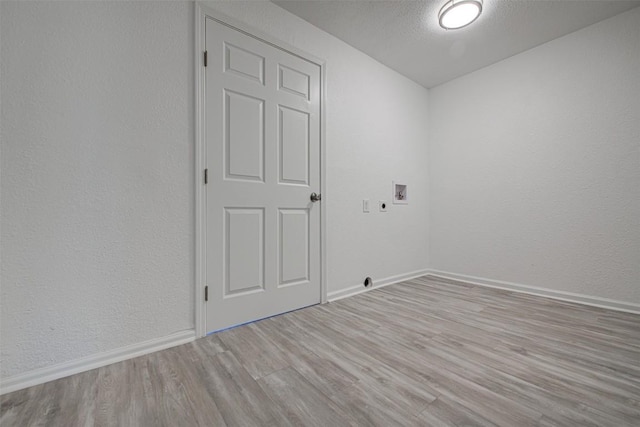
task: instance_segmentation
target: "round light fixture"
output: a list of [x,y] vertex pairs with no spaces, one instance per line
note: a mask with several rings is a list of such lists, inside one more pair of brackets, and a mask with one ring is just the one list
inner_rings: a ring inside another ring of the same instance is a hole
[[440,26],[446,29],[457,29],[462,28],[472,23],[478,18],[482,11],[483,1],[481,0],[449,0],[440,10],[438,16]]

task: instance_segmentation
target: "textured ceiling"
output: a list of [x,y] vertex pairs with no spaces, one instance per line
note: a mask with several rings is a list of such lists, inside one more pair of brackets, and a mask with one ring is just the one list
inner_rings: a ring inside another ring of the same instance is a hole
[[640,1],[552,0],[484,0],[484,12],[476,22],[463,29],[446,31],[439,27],[437,19],[438,10],[447,0],[429,1],[305,0],[271,0],[276,4],[346,42],[395,70],[428,88],[440,84],[589,25],[640,5]]

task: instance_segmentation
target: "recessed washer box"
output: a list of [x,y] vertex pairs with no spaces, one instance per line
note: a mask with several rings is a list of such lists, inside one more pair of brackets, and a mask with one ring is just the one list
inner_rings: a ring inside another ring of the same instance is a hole
[[397,181],[393,181],[393,200],[392,198],[394,204],[408,204],[408,193],[407,188],[408,188],[407,184]]

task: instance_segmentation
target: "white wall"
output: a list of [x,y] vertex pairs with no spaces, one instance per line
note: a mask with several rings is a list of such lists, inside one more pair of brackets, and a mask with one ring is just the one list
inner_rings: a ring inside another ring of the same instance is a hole
[[[185,2],[0,2],[1,78],[1,243],[1,323],[0,328],[1,378],[18,377],[27,372],[168,335],[194,326],[194,188],[193,5]],[[358,284],[369,274],[376,280],[423,269],[427,266],[427,197],[426,142],[427,91],[361,53],[271,3],[214,4],[217,9],[327,61],[327,188],[322,196],[328,215],[328,291],[334,293]],[[408,206],[391,206],[389,213],[361,214],[362,198],[390,200],[392,179],[408,180],[411,200]]]
[[429,168],[430,172],[430,267],[447,272],[640,304],[640,7],[601,22],[430,90]]
[[2,378],[192,328],[194,324],[194,190],[193,179],[194,135],[192,6],[186,3],[106,2],[1,2],[2,171],[1,228],[1,336]]

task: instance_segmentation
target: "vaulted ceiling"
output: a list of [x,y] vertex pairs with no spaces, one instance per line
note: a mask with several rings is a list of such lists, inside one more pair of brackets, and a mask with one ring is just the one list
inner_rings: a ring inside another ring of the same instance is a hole
[[446,31],[438,25],[438,11],[447,0],[432,1],[330,0],[271,0],[276,4],[342,40],[413,80],[428,88],[458,77],[625,11],[640,6],[640,1],[599,0],[484,0],[484,12],[475,23],[463,29]]

